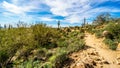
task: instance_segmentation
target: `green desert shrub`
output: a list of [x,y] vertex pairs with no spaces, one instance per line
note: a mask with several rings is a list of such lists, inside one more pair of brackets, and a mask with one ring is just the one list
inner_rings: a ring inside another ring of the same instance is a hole
[[6,67],[8,59],[9,59],[9,56],[6,50],[0,50],[0,67],[4,68],[5,67]]
[[50,62],[46,62],[40,67],[43,68],[53,68],[53,64]]
[[105,38],[105,43],[108,44],[109,48],[113,50],[116,50],[118,43],[119,42],[120,42],[119,38],[120,40],[120,24],[118,23],[119,24],[114,23],[110,23],[106,25],[108,26],[105,27],[105,31],[106,30],[110,32],[110,35],[107,35],[106,40]]
[[117,43],[113,40],[109,39],[105,39],[104,41],[106,45],[108,45],[109,48],[113,50],[116,50],[117,46]]
[[66,41],[59,41],[58,44],[59,47],[67,47],[68,46],[68,42]]
[[96,30],[95,32],[95,36],[98,38],[102,38],[103,37],[102,34],[103,30],[99,29],[101,30]]
[[85,35],[84,33],[81,33],[77,36],[81,39],[84,39]]
[[67,47],[68,53],[71,53],[76,52],[84,48],[85,44],[84,40],[81,40],[77,41],[73,43]]
[[54,54],[56,55],[51,56],[49,59],[49,60],[53,65],[55,68],[61,68],[64,64],[64,62],[68,59],[67,52],[68,51],[64,51],[66,50],[59,48],[61,49],[58,49],[56,53]]
[[120,24],[110,23],[106,26],[106,28],[105,29],[109,31],[113,36],[115,39],[119,38],[120,30]]
[[70,33],[70,36],[73,37],[78,35],[79,33],[75,31],[74,31]]
[[[31,43],[27,44],[28,40],[25,39],[25,38],[27,38],[27,36],[26,37],[22,35],[25,35],[23,31],[24,29],[17,29],[16,27],[15,29],[10,29],[8,30],[6,29],[2,31],[3,32],[3,34],[1,34],[2,36],[1,36],[1,41],[0,41],[0,51],[2,47],[2,49],[5,50],[5,52],[7,53],[6,55],[8,55],[9,60],[7,61],[7,63],[11,62],[12,59],[13,57],[16,53],[18,49],[22,48],[24,45],[29,45]],[[22,34],[20,34],[20,31]],[[24,39],[22,39],[24,37]],[[17,30],[19,30],[17,31]],[[21,31],[22,30],[22,31]],[[27,31],[26,31],[27,32]],[[22,32],[23,32],[23,33]],[[4,53],[4,52],[3,53]]]
[[102,37],[101,33],[95,33],[95,35],[97,38],[101,38]]
[[38,60],[45,61],[47,59],[45,58],[49,56],[47,55],[46,57],[47,51],[47,49],[45,48],[39,48],[41,49],[36,50],[38,49],[34,50],[37,52],[34,52],[35,59]]
[[94,30],[96,27],[96,25],[87,25],[85,30],[90,33],[92,34],[95,33]]
[[42,64],[40,64],[40,61],[35,61],[30,60],[26,61],[23,61],[25,62],[18,64],[20,65],[14,65],[15,68],[41,68]]
[[31,27],[33,31],[34,36],[34,40],[37,41],[39,47],[40,46],[44,47],[51,46],[49,47],[55,46],[53,47],[58,46],[56,44],[56,40],[58,40],[60,36],[59,31],[56,29],[45,26],[47,25],[41,24],[37,24]]
[[50,58],[52,55],[53,57],[54,52],[50,51],[47,51],[46,56],[47,61],[49,57]]
[[81,28],[80,27],[80,32],[83,33],[85,32],[85,29]]

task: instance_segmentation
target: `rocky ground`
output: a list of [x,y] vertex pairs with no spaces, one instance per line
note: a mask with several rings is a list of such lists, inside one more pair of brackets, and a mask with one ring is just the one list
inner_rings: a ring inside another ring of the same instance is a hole
[[94,35],[88,34],[87,33],[85,38],[86,44],[86,46],[84,50],[74,53],[69,56],[69,58],[73,60],[73,62],[70,62],[72,63],[64,68],[120,68],[120,52],[119,50],[115,51],[113,51],[107,48],[106,45],[101,41],[104,39],[97,39]]

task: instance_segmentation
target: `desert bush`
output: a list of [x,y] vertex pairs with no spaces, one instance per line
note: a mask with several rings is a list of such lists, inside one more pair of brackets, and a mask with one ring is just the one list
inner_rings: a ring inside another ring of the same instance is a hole
[[100,29],[95,31],[95,36],[98,38],[102,38],[103,37],[102,34],[103,30]]
[[102,37],[101,33],[95,33],[95,34],[97,38],[101,38]]
[[17,54],[17,59],[21,59],[28,60],[28,58],[31,53],[31,52],[33,49],[29,47],[25,47],[22,49],[20,49],[18,56]]
[[46,62],[40,67],[43,68],[53,68],[53,66],[51,62]]
[[39,63],[41,62],[37,60],[38,61],[27,60],[29,61],[23,61],[25,62],[18,64],[20,65],[14,65],[15,68],[43,68],[41,66],[43,65]]
[[37,49],[36,55],[39,55],[44,57],[46,55],[47,49],[46,48],[42,48],[38,50]]
[[6,66],[8,62],[7,62],[9,58],[9,55],[8,55],[6,50],[0,50],[0,67],[2,68],[6,67]]
[[47,51],[46,56],[47,61],[49,57],[50,58],[52,55],[53,57],[54,52],[50,51]]
[[80,32],[83,33],[85,32],[85,29],[81,28],[80,27]]
[[61,48],[59,49],[58,49],[56,53],[55,52],[55,56],[54,54],[53,56],[49,58],[49,60],[53,65],[55,68],[61,68],[64,64],[64,60],[65,62],[68,58],[67,53],[68,52]]
[[70,43],[69,44],[67,47],[62,47],[57,49],[56,53],[52,55],[49,59],[50,62],[54,64],[52,65],[56,68],[61,68],[64,64],[65,61],[69,59],[67,55],[71,53],[76,52],[84,48],[85,44],[84,40],[79,40],[79,41],[75,39],[71,39],[74,41]]
[[34,36],[34,40],[37,41],[38,44],[36,45],[45,47],[49,46],[52,47],[52,46],[56,47],[57,45],[56,46],[56,41],[60,36],[58,30],[56,29],[51,28],[46,26],[47,25],[41,24],[37,24],[31,27],[33,31]]
[[77,36],[81,39],[84,39],[85,35],[86,34],[82,33]]
[[106,30],[110,32],[110,35],[107,35],[106,40],[105,38],[105,43],[108,44],[109,48],[113,50],[116,50],[117,46],[118,41],[119,42],[120,37],[119,33],[120,35],[120,24],[111,23],[107,24],[107,26],[105,27],[105,31]]
[[81,40],[77,41],[73,43],[67,47],[68,53],[71,53],[76,52],[84,48],[85,44],[84,40]]
[[106,26],[106,28],[105,29],[109,31],[113,36],[116,40],[117,39],[119,38],[120,30],[120,24],[110,23]]
[[59,47],[67,47],[68,46],[68,42],[66,41],[59,41],[58,44]]
[[[9,59],[8,59],[6,64],[10,62],[13,62],[11,60],[19,48],[23,47],[23,45],[25,45],[27,43],[22,41],[24,41],[24,39],[21,40],[21,38],[18,37],[20,36],[19,31],[22,32],[19,30],[18,31],[16,29],[9,29],[9,30],[6,29],[6,30],[2,30],[3,34],[2,33],[0,37],[1,38],[1,41],[0,41],[0,49],[2,48],[3,50],[5,50],[6,53],[8,53],[6,54],[8,56]],[[18,38],[19,38],[19,41]],[[24,34],[23,34],[24,35]],[[20,41],[21,40],[21,41]]]
[[116,50],[117,46],[117,43],[113,40],[109,39],[105,39],[104,41],[106,45],[108,45],[109,48],[113,50]]
[[87,25],[85,30],[90,33],[92,34],[96,33],[94,31],[96,27],[96,25]]
[[77,36],[79,33],[75,31],[73,31],[73,33],[72,31],[70,35],[73,36]]

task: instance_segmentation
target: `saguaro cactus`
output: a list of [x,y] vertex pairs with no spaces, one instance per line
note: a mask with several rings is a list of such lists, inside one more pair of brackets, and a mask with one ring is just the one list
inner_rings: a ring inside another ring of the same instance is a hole
[[85,27],[86,23],[86,18],[84,18],[84,23],[83,21]]
[[0,30],[2,27],[0,23],[0,25]]
[[82,25],[81,23],[82,27],[85,27],[86,23],[86,18],[84,18]]
[[7,27],[5,23],[4,26],[5,30]]
[[60,27],[60,21],[58,21],[58,30]]

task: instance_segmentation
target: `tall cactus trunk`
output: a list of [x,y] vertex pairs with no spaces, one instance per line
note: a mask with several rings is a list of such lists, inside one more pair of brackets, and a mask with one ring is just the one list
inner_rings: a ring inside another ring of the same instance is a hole
[[86,24],[86,18],[84,18],[84,27]]
[[58,21],[58,29],[60,29],[60,21]]

